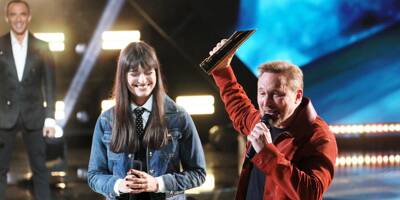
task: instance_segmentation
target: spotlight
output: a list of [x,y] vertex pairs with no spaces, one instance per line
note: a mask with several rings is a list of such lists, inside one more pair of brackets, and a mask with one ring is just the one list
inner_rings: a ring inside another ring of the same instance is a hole
[[43,32],[44,33],[34,33],[34,36],[49,43],[49,49],[52,51],[64,51],[65,47],[64,42],[65,38],[64,33],[60,32],[50,33],[51,32],[47,33]]
[[89,116],[87,112],[85,111],[80,111],[76,113],[76,117],[79,122],[86,123],[89,121]]
[[200,115],[213,114],[215,110],[214,105],[214,97],[211,95],[193,95],[191,96],[178,96],[176,99],[176,103],[184,108],[189,114],[194,115]]
[[106,31],[102,33],[102,49],[105,50],[115,50],[122,49],[128,45],[129,43],[134,42],[140,41],[140,33],[141,32],[132,30],[133,31]]
[[389,124],[366,124],[346,125],[331,125],[329,126],[331,131],[336,134],[369,134],[390,133],[400,133],[400,124],[398,123],[395,124],[393,123]]

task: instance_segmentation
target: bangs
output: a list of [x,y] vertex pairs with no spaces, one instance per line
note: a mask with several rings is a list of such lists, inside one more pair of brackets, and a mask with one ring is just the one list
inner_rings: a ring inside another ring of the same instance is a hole
[[138,68],[141,67],[142,67],[143,70],[146,71],[153,69],[157,70],[158,68],[158,63],[154,60],[145,60],[141,59],[139,60],[135,60],[129,63],[127,63],[127,69],[126,67],[127,72],[134,71],[138,71]]
[[157,70],[159,67],[159,63],[157,59],[155,54],[150,51],[146,49],[134,49],[137,51],[132,51],[125,55],[128,55],[124,58],[126,59],[122,59],[122,65],[125,66],[125,72],[133,71],[137,71],[140,65],[145,71],[153,69]]

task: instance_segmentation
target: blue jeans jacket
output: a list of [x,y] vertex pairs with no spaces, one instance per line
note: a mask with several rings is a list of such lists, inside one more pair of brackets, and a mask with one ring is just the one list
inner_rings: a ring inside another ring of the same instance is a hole
[[[206,172],[205,169],[205,161],[203,149],[195,126],[193,121],[189,114],[179,107],[168,97],[165,98],[165,117],[167,124],[169,141],[167,145],[159,149],[147,149],[147,173],[155,177],[162,176],[167,193],[157,193],[151,194],[159,197],[161,195],[165,196],[165,199],[185,199],[184,191],[191,188],[199,186],[205,181]],[[102,194],[109,199],[116,199],[116,194],[114,191],[114,185],[117,180],[125,177],[129,167],[130,160],[133,155],[126,153],[115,153],[110,150],[109,145],[112,133],[112,108],[101,114],[97,121],[94,132],[88,169],[88,185],[95,191]],[[183,170],[180,170],[181,163]]]

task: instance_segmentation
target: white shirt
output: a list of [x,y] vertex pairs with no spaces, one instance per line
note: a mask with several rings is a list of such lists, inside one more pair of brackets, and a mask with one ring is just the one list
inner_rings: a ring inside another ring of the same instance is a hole
[[[144,112],[145,111],[142,116],[143,120],[143,127],[146,127],[146,125],[152,110],[153,99],[153,95],[151,95],[147,101],[141,106],[139,106],[132,102],[130,106],[132,111],[138,107],[140,107],[144,108]],[[161,176],[157,177],[155,177],[158,183],[158,190],[155,192],[166,192],[165,188],[165,184]],[[114,187],[114,191],[119,197],[120,193],[118,189],[119,184],[121,184],[123,180],[124,179],[118,179],[115,183]]]
[[17,73],[19,81],[23,80],[22,79],[26,61],[28,46],[28,35],[26,31],[21,45],[19,42],[12,31],[10,32],[11,38],[11,42],[13,54],[14,61],[16,66]]

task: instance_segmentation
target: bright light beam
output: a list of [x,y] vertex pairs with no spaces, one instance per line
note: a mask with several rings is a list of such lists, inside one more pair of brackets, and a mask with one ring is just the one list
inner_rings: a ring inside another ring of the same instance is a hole
[[213,114],[215,109],[214,106],[214,97],[211,95],[195,95],[191,96],[178,96],[176,99],[176,103],[184,108],[191,115],[202,115]]
[[125,48],[128,44],[132,42],[136,42],[140,41],[140,32],[136,30],[132,30],[128,31],[109,31],[103,32],[102,37],[102,48],[105,50],[119,50]]
[[86,81],[101,50],[101,46],[102,42],[101,37],[103,32],[109,29],[114,22],[120,12],[125,0],[108,0],[108,2],[95,31],[82,60],[64,99],[65,105],[65,118],[61,121],[60,126],[64,128],[68,121],[73,110],[79,95]]
[[55,52],[60,51],[64,51],[65,47],[64,43],[65,37],[64,33],[60,32],[48,33],[42,32],[44,33],[34,33],[34,36],[38,38],[47,42],[48,42],[49,48],[51,51]]

